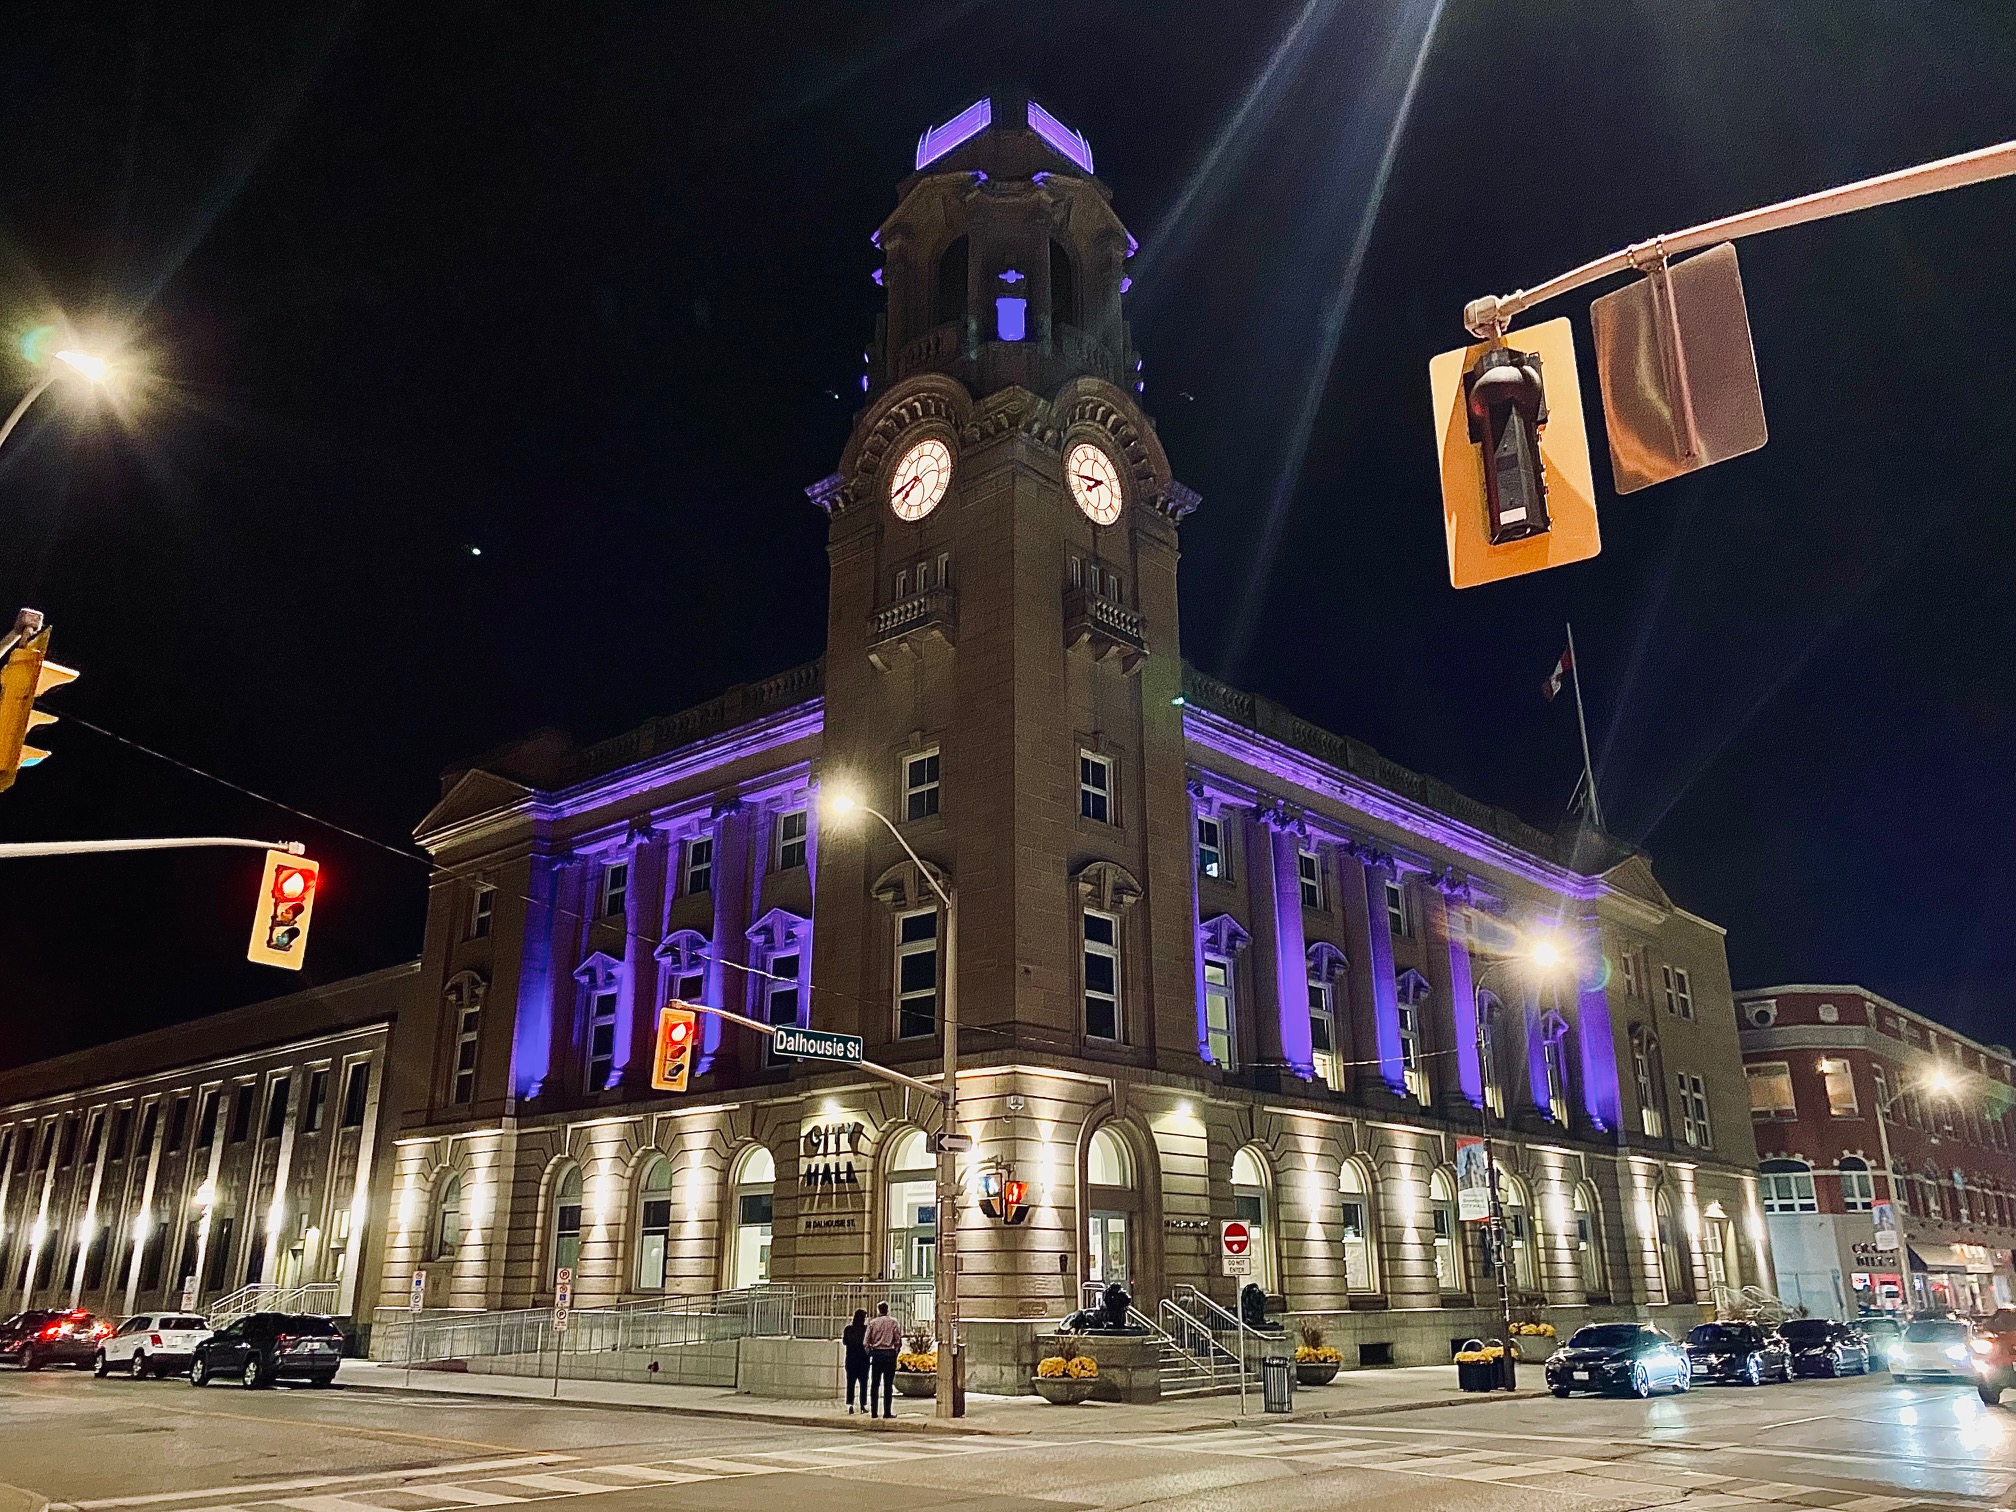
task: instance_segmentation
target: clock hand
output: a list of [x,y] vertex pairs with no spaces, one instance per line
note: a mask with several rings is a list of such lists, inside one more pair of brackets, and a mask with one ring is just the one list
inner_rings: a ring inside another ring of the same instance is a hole
[[899,502],[912,490],[918,486],[922,480],[921,475],[913,477],[898,490],[895,497]]
[[1092,488],[1105,487],[1104,480],[1096,476],[1081,473],[1076,475],[1079,481]]

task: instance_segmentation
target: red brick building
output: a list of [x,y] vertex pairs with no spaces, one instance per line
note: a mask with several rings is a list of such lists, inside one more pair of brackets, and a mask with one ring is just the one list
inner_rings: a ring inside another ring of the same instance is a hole
[[[2016,1244],[2016,1067],[2007,1046],[1981,1044],[1861,987],[1796,984],[1739,993],[1738,1009],[1766,1215],[1781,1294],[1821,1315],[1851,1316],[1868,1307],[1984,1310],[2009,1305],[2016,1290],[2011,1251]],[[1903,1246],[1879,1244],[1876,1221],[1881,1204],[1894,1200],[1901,1220]],[[1883,1176],[1886,1141],[1895,1187]]]

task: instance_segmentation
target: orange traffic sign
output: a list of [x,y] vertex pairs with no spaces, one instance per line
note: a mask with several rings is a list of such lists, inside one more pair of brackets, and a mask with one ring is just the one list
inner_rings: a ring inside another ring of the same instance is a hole
[[1484,341],[1438,354],[1429,363],[1441,479],[1446,542],[1452,586],[1466,588],[1597,556],[1600,546],[1593,477],[1570,323],[1566,318],[1506,334],[1504,345],[1538,355],[1545,380],[1547,420],[1538,435],[1549,528],[1543,533],[1492,545],[1483,450],[1472,434],[1463,378],[1494,343]]

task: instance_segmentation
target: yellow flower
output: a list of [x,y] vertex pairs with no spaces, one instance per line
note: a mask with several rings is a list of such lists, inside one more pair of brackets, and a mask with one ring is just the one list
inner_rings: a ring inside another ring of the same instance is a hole
[[1037,1370],[1037,1375],[1042,1378],[1057,1378],[1065,1376],[1067,1372],[1067,1363],[1062,1357],[1049,1357],[1040,1361]]
[[1067,1375],[1073,1379],[1095,1379],[1099,1373],[1096,1359],[1086,1355],[1079,1355],[1065,1363]]
[[897,1366],[898,1370],[935,1374],[938,1361],[937,1351],[933,1350],[924,1353],[902,1352],[898,1355]]
[[1343,1357],[1339,1350],[1330,1346],[1305,1346],[1297,1346],[1294,1357],[1296,1363],[1341,1363]]

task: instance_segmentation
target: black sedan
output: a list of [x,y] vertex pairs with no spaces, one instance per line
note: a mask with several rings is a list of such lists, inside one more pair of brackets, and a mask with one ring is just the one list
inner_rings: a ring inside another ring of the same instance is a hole
[[9,1358],[25,1370],[38,1370],[49,1364],[91,1365],[101,1340],[112,1332],[111,1326],[85,1310],[44,1310],[18,1312],[0,1324],[0,1358]]
[[1786,1381],[1792,1380],[1792,1354],[1783,1337],[1752,1322],[1739,1321],[1701,1324],[1688,1333],[1686,1344],[1692,1378],[1697,1383],[1720,1381],[1757,1386],[1769,1380]]
[[189,1384],[202,1388],[219,1379],[255,1390],[282,1380],[306,1381],[310,1386],[327,1386],[336,1374],[345,1342],[335,1321],[325,1316],[260,1312],[237,1320],[197,1343],[191,1359]]
[[1635,1323],[1590,1324],[1579,1330],[1545,1362],[1545,1377],[1552,1394],[1563,1399],[1575,1391],[1601,1392],[1626,1391],[1643,1399],[1659,1389],[1687,1392],[1691,1383],[1688,1358],[1672,1338],[1651,1325]]
[[1871,1353],[1867,1339],[1856,1327],[1833,1319],[1794,1319],[1782,1325],[1780,1331],[1791,1352],[1793,1374],[1801,1376],[1835,1376],[1867,1374],[1871,1367]]

